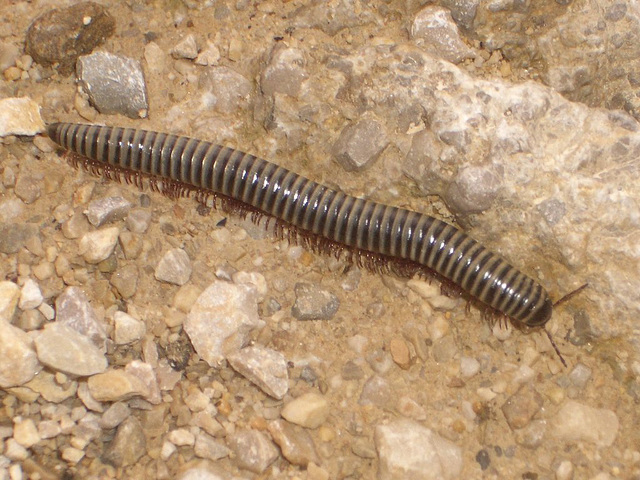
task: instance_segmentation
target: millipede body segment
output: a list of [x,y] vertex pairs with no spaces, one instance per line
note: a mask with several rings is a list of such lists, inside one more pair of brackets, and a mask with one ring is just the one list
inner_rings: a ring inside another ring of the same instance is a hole
[[48,136],[63,148],[92,160],[93,165],[175,183],[184,188],[226,197],[243,205],[249,210],[262,213],[298,230],[356,250],[414,263],[447,279],[475,299],[502,313],[518,323],[531,327],[544,326],[552,315],[552,302],[543,287],[460,230],[431,216],[350,196],[315,182],[277,165],[238,150],[187,137],[137,129],[66,123],[56,123],[48,126]]

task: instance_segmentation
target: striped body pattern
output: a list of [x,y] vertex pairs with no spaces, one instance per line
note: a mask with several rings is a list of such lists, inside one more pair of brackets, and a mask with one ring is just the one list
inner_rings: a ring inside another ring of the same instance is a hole
[[427,215],[350,196],[317,183],[279,166],[238,150],[187,137],[137,129],[63,123],[48,126],[49,137],[62,147],[108,167],[184,184],[191,187],[227,197],[303,231],[351,248],[414,263],[433,271],[452,282],[474,298],[521,324],[532,327],[543,326],[551,317],[552,303],[545,289],[463,232],[442,221]]

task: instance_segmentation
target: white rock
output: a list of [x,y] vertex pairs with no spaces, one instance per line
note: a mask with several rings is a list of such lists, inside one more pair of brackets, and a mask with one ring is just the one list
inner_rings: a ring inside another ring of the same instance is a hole
[[308,392],[287,403],[282,410],[281,414],[283,418],[290,422],[304,427],[313,429],[318,427],[326,421],[329,413],[329,404],[323,395],[313,392]]
[[419,480],[440,480],[457,479],[462,469],[462,452],[460,447],[441,437],[432,431],[411,420],[400,420],[384,425],[378,425],[375,430],[374,438],[379,457],[379,463],[378,480],[386,480],[408,478]]
[[146,327],[145,323],[132,317],[131,315],[121,311],[116,311],[113,316],[115,328],[114,331],[114,340],[116,344],[123,345],[133,343],[143,338],[146,332]]
[[228,352],[236,351],[248,342],[250,332],[257,328],[261,328],[265,323],[259,319],[257,308],[257,295],[254,288],[245,284],[236,285],[220,281],[215,281],[203,291],[193,306],[184,323],[184,328],[199,356],[211,366],[217,366],[225,357]]
[[86,295],[79,287],[68,287],[58,297],[55,302],[56,322],[70,327],[85,336],[91,339],[98,348],[104,348],[106,337],[106,332],[104,324],[99,320]]
[[13,326],[0,318],[0,388],[5,388],[19,386],[31,380],[36,374],[40,367],[33,345],[31,337],[20,329]]
[[41,439],[40,435],[33,420],[29,418],[25,419],[21,417],[16,417],[14,420],[14,427],[13,438],[21,445],[26,448],[29,448],[38,443]]
[[24,284],[21,290],[19,303],[19,307],[22,311],[37,308],[42,303],[43,297],[39,285],[35,281],[31,279],[27,279]]
[[14,314],[20,298],[20,289],[18,285],[13,282],[7,281],[0,281],[0,321],[10,322]]
[[195,436],[188,430],[183,428],[179,428],[171,431],[167,437],[170,442],[177,446],[193,446],[195,442]]
[[46,325],[44,331],[34,340],[39,360],[43,363],[54,370],[77,376],[87,376],[102,372],[107,368],[107,361],[105,356],[89,338],[70,327],[57,322]]
[[480,368],[480,364],[475,358],[471,357],[462,356],[460,363],[460,373],[463,378],[470,378],[474,376],[478,373]]
[[155,279],[180,286],[185,284],[189,280],[192,270],[191,263],[188,254],[183,250],[179,248],[175,248],[166,252],[158,264],[155,270]]
[[99,263],[110,256],[114,249],[118,239],[119,231],[119,227],[110,227],[86,233],[81,239],[79,246],[79,254],[82,255],[86,262],[93,264]]
[[0,137],[11,135],[35,135],[45,130],[45,124],[40,115],[40,107],[36,102],[27,97],[13,98],[5,98],[0,100]]
[[232,368],[256,385],[267,394],[277,399],[282,399],[288,390],[288,376],[287,363],[285,357],[280,352],[256,345],[255,346],[244,348],[234,353],[228,355],[227,359]]
[[571,442],[589,442],[601,447],[607,447],[612,445],[616,438],[619,428],[619,421],[617,416],[612,410],[604,409],[598,409],[585,405],[569,399],[562,407],[550,422],[551,430],[555,436],[563,440]]

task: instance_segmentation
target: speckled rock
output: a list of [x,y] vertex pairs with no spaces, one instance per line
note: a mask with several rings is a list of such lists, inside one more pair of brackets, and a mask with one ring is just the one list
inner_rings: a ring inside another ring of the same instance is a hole
[[513,429],[519,429],[527,426],[533,417],[541,408],[544,402],[542,397],[536,390],[526,384],[517,392],[508,398],[501,408],[509,425]]
[[54,322],[45,326],[44,330],[35,340],[35,344],[39,361],[56,371],[60,371],[68,374],[80,376],[87,376],[102,372],[107,368],[107,360],[104,355],[87,336],[83,335],[69,326],[58,322]]
[[300,282],[295,285],[295,291],[296,299],[291,311],[293,316],[299,320],[327,320],[333,317],[339,308],[339,299],[332,293],[312,283]]
[[145,81],[140,63],[134,59],[105,52],[97,52],[90,55],[82,56],[78,59],[76,70],[79,83],[88,95],[91,102],[98,111],[105,114],[113,114],[118,113],[135,119],[147,117],[148,111],[148,104]]
[[136,417],[130,416],[120,424],[112,441],[105,450],[102,456],[103,461],[117,467],[124,467],[132,465],[140,459],[146,452],[146,439],[142,425]]
[[290,422],[307,428],[314,429],[318,427],[324,423],[329,415],[330,407],[328,402],[324,396],[314,392],[308,392],[286,403],[282,410],[281,414],[283,418]]
[[129,299],[136,293],[138,285],[138,270],[136,265],[132,263],[123,266],[123,267],[116,269],[110,279],[110,283],[117,289],[119,294],[125,299]]
[[57,298],[55,302],[56,310],[56,321],[70,327],[85,336],[90,338],[94,344],[100,348],[104,348],[104,344],[106,339],[106,333],[104,323],[99,320],[90,304],[87,295],[78,287],[67,287]]
[[375,430],[375,442],[379,457],[378,479],[383,480],[406,478],[424,480],[457,479],[462,469],[462,452],[460,447],[436,434],[431,430],[409,420],[398,420],[386,425],[378,425]]
[[615,412],[611,410],[594,408],[569,399],[562,407],[550,422],[550,429],[555,436],[571,443],[588,442],[601,447],[607,447],[613,444],[618,434],[620,422]]
[[207,98],[208,105],[222,113],[230,113],[247,107],[249,103],[250,94],[253,88],[251,82],[238,72],[225,66],[215,66],[208,69],[206,73],[200,77],[199,87],[210,93],[210,98]]
[[268,430],[276,444],[279,446],[283,456],[291,463],[306,468],[311,461],[316,464],[320,463],[313,439],[307,431],[298,426],[289,423],[283,420],[276,420],[269,423]]
[[75,66],[76,59],[80,55],[90,52],[107,38],[112,35],[115,29],[115,21],[101,5],[93,2],[81,2],[75,5],[62,9],[51,9],[36,19],[29,27],[26,38],[26,51],[37,63],[47,66],[59,63],[58,69],[62,75],[69,75]]
[[21,330],[9,324],[7,321],[0,319],[0,357],[2,360],[0,363],[0,388],[7,388],[21,385],[32,379],[36,374],[40,367],[33,345],[31,337]]
[[262,91],[265,95],[272,95],[276,93],[282,93],[293,97],[297,96],[300,90],[302,82],[308,78],[308,73],[304,68],[306,63],[303,52],[296,48],[287,48],[283,43],[277,43],[271,52],[268,63],[262,74],[260,83]]
[[343,168],[348,171],[359,171],[371,166],[381,154],[389,142],[385,128],[378,120],[371,118],[365,118],[344,128],[340,134],[332,149],[332,153]]
[[255,473],[263,473],[279,456],[278,451],[273,443],[268,438],[265,434],[256,430],[238,430],[227,437],[227,442],[230,448],[235,454],[235,463],[240,467]]
[[282,399],[288,390],[288,374],[286,358],[280,352],[257,345],[244,348],[227,356],[227,360],[232,368],[256,385],[267,394],[277,399]]
[[120,231],[119,228],[114,226],[114,227],[105,228],[87,233],[83,235],[79,243],[79,254],[82,255],[85,261],[92,264],[96,264],[108,258],[112,253],[117,242]]
[[0,137],[11,135],[34,135],[45,130],[45,126],[40,114],[40,108],[38,104],[28,97],[23,97],[19,98],[6,98],[0,99]]
[[179,248],[174,248],[165,253],[159,262],[155,270],[155,279],[177,285],[183,285],[189,280],[192,271],[191,262],[187,253],[183,250]]
[[251,331],[262,326],[263,322],[258,318],[256,293],[255,289],[245,284],[235,285],[220,281],[216,281],[207,287],[198,298],[188,315],[183,327],[198,355],[210,365],[214,366],[224,359],[228,352],[233,352],[245,345],[248,340],[248,336]]

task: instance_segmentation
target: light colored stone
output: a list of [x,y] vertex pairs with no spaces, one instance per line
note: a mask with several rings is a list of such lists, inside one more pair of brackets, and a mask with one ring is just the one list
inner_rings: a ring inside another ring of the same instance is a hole
[[276,444],[279,446],[283,456],[291,463],[306,468],[309,463],[318,463],[320,462],[313,439],[307,430],[282,420],[276,420],[269,423],[268,430]]
[[569,399],[553,418],[550,423],[550,429],[554,436],[568,442],[576,443],[581,442],[588,442],[600,447],[610,447],[614,442],[619,432],[619,421],[617,415],[612,410],[594,408]]
[[14,428],[13,437],[15,441],[24,447],[29,448],[38,443],[41,439],[40,435],[33,420],[30,418],[15,417],[14,420]]
[[56,322],[63,324],[75,330],[84,336],[89,337],[98,348],[103,349],[105,345],[106,335],[105,327],[102,321],[99,320],[86,295],[79,287],[69,287],[59,295],[55,302],[56,310]]
[[149,389],[141,380],[133,375],[122,370],[108,370],[108,371],[89,377],[88,384],[91,395],[98,401],[105,402],[114,402],[128,399],[135,396],[139,396],[146,397],[149,393]]
[[227,356],[227,359],[232,368],[256,385],[267,394],[277,399],[282,399],[288,390],[288,376],[287,363],[284,355],[274,350],[256,345],[255,346],[247,347],[240,350]]
[[168,435],[167,438],[170,442],[177,446],[193,446],[195,442],[195,435],[188,430],[183,428],[179,428],[171,431]]
[[5,322],[10,323],[20,298],[20,289],[18,285],[13,282],[7,281],[0,281],[0,321],[4,320]]
[[235,453],[235,463],[240,467],[251,471],[258,474],[263,472],[277,459],[279,455],[278,451],[273,443],[265,434],[256,430],[239,430],[227,437],[227,443],[232,451]]
[[45,130],[45,124],[40,115],[40,106],[33,100],[27,97],[13,97],[0,99],[0,137],[11,135],[28,135],[32,136]]
[[21,330],[11,325],[4,320],[0,320],[0,363],[0,388],[7,388],[22,385],[31,380],[36,374],[40,368],[37,356],[33,346],[33,342],[30,336]]
[[59,403],[75,395],[77,391],[77,382],[73,381],[67,381],[62,385],[57,382],[55,376],[47,371],[41,371],[30,381],[24,385],[27,388],[40,395],[48,402]]
[[307,428],[314,429],[318,427],[324,423],[329,415],[330,409],[329,403],[324,396],[314,392],[309,392],[298,397],[287,403],[282,410],[281,414],[283,418],[290,422]]
[[158,264],[155,270],[155,279],[180,286],[188,282],[192,272],[191,262],[187,253],[183,250],[179,248],[175,248],[166,252]]
[[79,253],[87,263],[96,264],[108,258],[112,253],[117,242],[120,231],[118,227],[109,227],[84,234],[79,243]]
[[99,227],[105,224],[121,220],[126,217],[131,207],[131,203],[121,196],[111,196],[109,197],[99,198],[90,202],[85,213],[89,222],[95,227]]
[[200,432],[196,438],[194,448],[194,452],[196,456],[214,461],[220,460],[222,458],[229,456],[230,451],[227,447],[210,436],[203,432]]
[[105,356],[90,339],[68,326],[57,322],[46,325],[44,331],[34,340],[39,361],[55,370],[78,376],[87,376],[102,372],[107,368],[107,361]]
[[146,332],[146,327],[145,323],[132,317],[131,315],[121,311],[116,311],[113,316],[115,328],[114,340],[116,344],[123,345],[136,342],[143,338]]
[[27,310],[36,308],[42,303],[43,299],[42,294],[38,285],[35,281],[31,279],[27,279],[24,284],[22,288],[20,293],[19,308],[22,310]]

